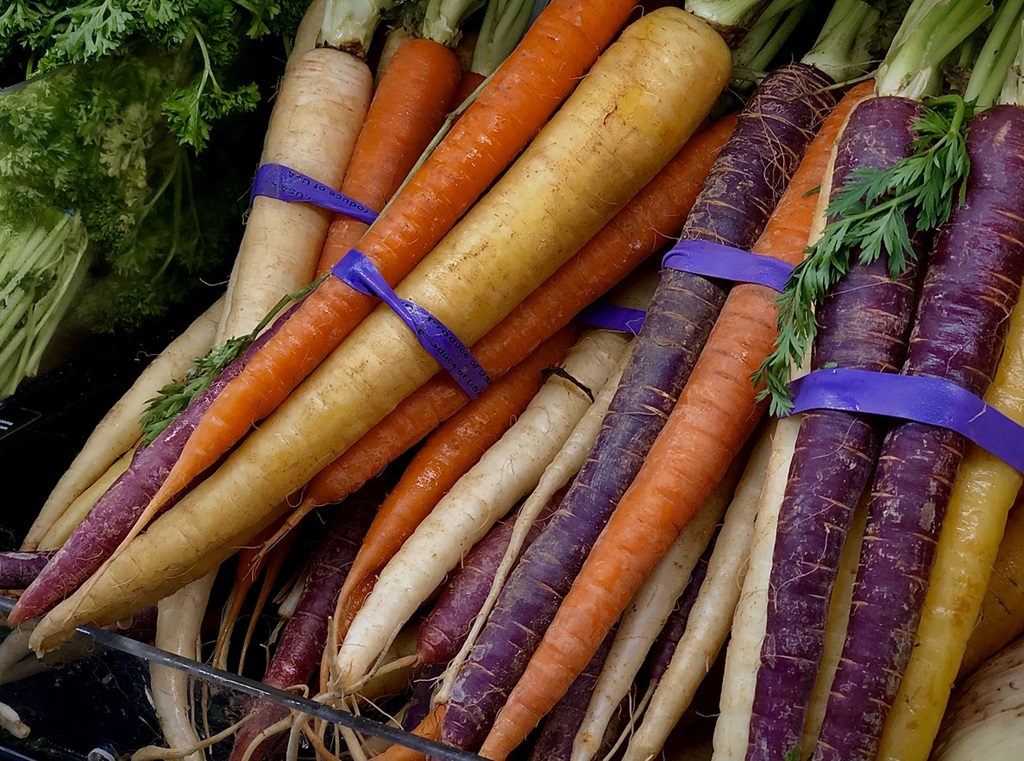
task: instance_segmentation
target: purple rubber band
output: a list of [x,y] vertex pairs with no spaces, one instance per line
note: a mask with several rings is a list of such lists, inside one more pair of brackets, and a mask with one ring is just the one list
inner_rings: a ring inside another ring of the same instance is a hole
[[687,240],[678,243],[663,256],[662,266],[681,270],[699,275],[738,282],[759,284],[781,292],[789,278],[793,267],[785,262],[766,255],[755,254],[725,245],[711,242]]
[[879,415],[909,420],[954,430],[1019,471],[1024,473],[1024,428],[962,387],[943,379],[848,369],[822,369],[792,381],[794,413],[815,409],[828,409]]
[[580,322],[597,327],[638,335],[646,316],[646,312],[640,309],[604,304],[595,304],[582,309],[577,318]]
[[332,273],[348,285],[364,294],[380,298],[405,322],[421,344],[455,380],[471,399],[477,398],[491,383],[491,379],[456,335],[422,307],[398,297],[376,268],[370,259],[356,249],[352,249],[331,269]]
[[376,212],[351,198],[296,170],[280,164],[268,163],[260,166],[253,181],[250,196],[250,205],[254,196],[261,195],[288,202],[301,202],[310,203],[325,209],[341,213],[367,224],[373,223],[377,216]]

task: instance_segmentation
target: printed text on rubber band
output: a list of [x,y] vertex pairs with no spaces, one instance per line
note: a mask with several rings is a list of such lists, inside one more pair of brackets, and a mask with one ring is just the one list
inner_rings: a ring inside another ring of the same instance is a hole
[[954,430],[1019,471],[1024,472],[1024,428],[958,385],[942,379],[901,375],[849,369],[822,369],[792,381],[794,413],[817,409],[828,409],[879,415],[924,423]]
[[269,163],[261,165],[258,169],[251,188],[250,202],[257,194],[288,202],[299,202],[310,203],[325,209],[341,213],[371,225],[378,213],[349,197],[298,171],[280,164]]
[[332,268],[332,273],[351,287],[365,294],[380,298],[403,320],[421,344],[456,381],[470,398],[476,398],[491,382],[488,375],[457,336],[436,318],[420,306],[397,296],[369,259],[359,251],[352,249]]
[[725,245],[704,241],[681,241],[666,253],[662,261],[663,266],[704,276],[738,282],[759,284],[782,292],[793,268],[787,263],[769,256],[754,254]]

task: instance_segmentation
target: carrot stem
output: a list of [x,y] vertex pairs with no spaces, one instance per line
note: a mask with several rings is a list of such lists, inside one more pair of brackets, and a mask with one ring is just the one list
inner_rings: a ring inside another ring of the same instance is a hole
[[481,24],[469,71],[485,77],[496,70],[519,42],[529,23],[534,5],[530,0],[489,0]]
[[353,54],[361,59],[365,59],[380,20],[381,11],[384,6],[384,0],[326,0],[323,15],[323,19],[317,45],[329,47]]

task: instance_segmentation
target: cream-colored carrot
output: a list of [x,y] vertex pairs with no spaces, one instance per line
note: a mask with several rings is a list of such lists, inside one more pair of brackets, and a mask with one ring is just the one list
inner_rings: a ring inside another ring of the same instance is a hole
[[[260,160],[260,164],[281,164],[309,176],[331,188],[339,188],[369,105],[373,81],[367,65],[357,57],[333,49],[317,48],[302,54],[284,77],[272,111]],[[312,281],[333,213],[312,204],[288,202],[260,195],[254,198],[229,281],[216,342],[248,334],[284,295],[298,290]]]
[[[210,572],[159,602],[158,607],[155,647],[192,660],[199,658],[199,643],[200,625],[205,613],[210,591],[216,572]],[[189,709],[193,702],[190,692],[190,676],[182,671],[154,663],[150,667],[151,694],[164,738],[169,748],[190,748],[200,745],[201,740],[195,729],[194,718]],[[185,757],[184,761],[204,761],[205,755],[200,749]]]
[[584,389],[602,388],[615,369],[630,340],[622,333],[601,330],[588,332],[578,341],[562,364],[563,371],[574,380],[552,373],[518,420],[449,491],[382,570],[372,590],[351,623],[332,666],[333,683],[338,690],[352,692],[370,674],[374,663],[395,635],[465,555],[507,511],[532,490],[593,401]]
[[316,47],[324,17],[324,12],[326,5],[326,0],[312,0],[298,26],[292,42],[292,46],[285,64],[285,73],[289,71],[305,53]]
[[934,761],[1015,761],[1021,757],[1021,736],[1024,729],[1024,693],[1019,686],[1024,676],[1024,638],[1018,638],[990,658],[968,679],[954,693],[930,757]]
[[771,451],[763,488],[759,500],[747,570],[734,613],[731,638],[727,649],[719,714],[714,733],[714,761],[740,761],[745,758],[757,667],[766,626],[768,583],[771,568],[777,522],[799,427],[799,415],[774,421],[761,436],[771,442]]
[[[426,308],[470,346],[568,258],[662,167],[702,122],[730,72],[729,51],[717,34],[681,10],[665,7],[646,15],[624,31],[508,172],[397,288],[398,294]],[[438,370],[437,362],[418,344],[397,316],[381,307],[365,319],[330,357],[202,483],[120,552],[78,592],[59,605],[41,623],[33,646],[44,648],[63,637],[80,622],[119,618],[203,574],[210,553],[221,555],[226,542],[249,540],[277,506]]]

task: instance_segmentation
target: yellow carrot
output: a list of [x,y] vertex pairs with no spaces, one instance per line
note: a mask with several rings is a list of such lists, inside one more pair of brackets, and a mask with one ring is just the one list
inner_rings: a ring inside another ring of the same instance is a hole
[[993,566],[976,625],[968,641],[957,679],[958,682],[973,672],[980,665],[1024,630],[1024,491],[1017,494],[1017,502],[1008,516],[1002,542]]

